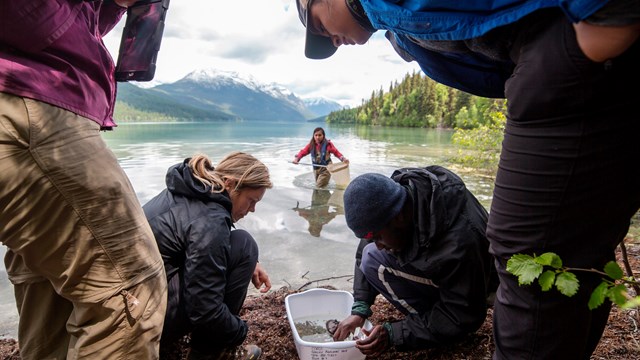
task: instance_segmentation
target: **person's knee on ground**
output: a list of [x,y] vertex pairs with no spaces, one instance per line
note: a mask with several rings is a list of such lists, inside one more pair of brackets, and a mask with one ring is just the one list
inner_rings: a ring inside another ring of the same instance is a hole
[[225,303],[233,314],[239,314],[247,294],[249,284],[257,263],[259,255],[259,251],[257,243],[250,233],[242,229],[238,229],[231,232],[230,242],[231,246],[227,285],[225,292]]

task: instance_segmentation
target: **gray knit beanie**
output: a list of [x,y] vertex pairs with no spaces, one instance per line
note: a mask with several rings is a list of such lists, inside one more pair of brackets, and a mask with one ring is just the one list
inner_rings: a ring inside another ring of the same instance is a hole
[[380,174],[374,173],[367,173],[357,177],[352,180],[346,189],[344,195],[344,206],[346,221],[348,226],[358,238],[363,238],[370,232],[377,232],[384,228],[395,216],[399,214],[404,204],[407,195],[405,189],[399,184],[390,178]]

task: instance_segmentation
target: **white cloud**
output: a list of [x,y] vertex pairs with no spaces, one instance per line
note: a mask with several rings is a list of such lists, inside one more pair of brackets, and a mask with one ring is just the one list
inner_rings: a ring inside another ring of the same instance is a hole
[[[369,98],[372,90],[387,88],[392,81],[399,80],[408,72],[420,70],[416,63],[406,63],[396,54],[381,32],[374,35],[368,43],[362,46],[343,46],[331,58],[324,60],[311,60],[304,57],[304,28],[299,20],[294,0],[253,0],[231,1],[209,0],[172,0],[168,11],[163,39],[158,57],[155,81],[174,82],[196,69],[209,68],[250,74],[260,81],[281,83],[301,97],[325,97],[338,101],[344,105],[358,106],[363,98]],[[124,20],[105,39],[105,43],[116,59]]]

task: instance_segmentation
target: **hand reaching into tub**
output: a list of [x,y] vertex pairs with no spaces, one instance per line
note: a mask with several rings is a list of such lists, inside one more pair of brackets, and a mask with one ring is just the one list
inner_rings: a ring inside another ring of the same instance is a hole
[[365,322],[365,318],[357,315],[350,315],[339,323],[335,332],[333,336],[334,341],[342,341],[348,338],[358,327],[362,327]]

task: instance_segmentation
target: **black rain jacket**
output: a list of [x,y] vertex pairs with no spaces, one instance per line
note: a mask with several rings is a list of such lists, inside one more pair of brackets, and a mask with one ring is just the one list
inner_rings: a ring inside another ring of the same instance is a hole
[[[431,166],[424,168],[405,168],[394,171],[391,178],[406,188],[413,204],[414,226],[412,244],[397,255],[401,264],[408,264],[422,272],[424,277],[432,280],[438,287],[431,298],[423,299],[431,304],[430,311],[420,314],[412,314],[400,321],[392,323],[393,344],[400,350],[406,350],[435,347],[452,343],[477,330],[485,320],[487,309],[487,296],[497,288],[498,281],[493,261],[488,251],[489,244],[485,232],[488,215],[485,209],[467,189],[462,180],[454,173],[440,166]],[[369,243],[362,239],[356,254],[354,289],[354,300],[373,304],[378,293],[367,281],[359,268],[363,247]]]
[[[187,321],[187,327],[193,334],[198,332],[208,338],[220,348],[240,345],[246,338],[248,327],[244,321],[230,312],[224,302],[227,266],[230,248],[230,233],[233,223],[231,215],[232,204],[227,192],[219,193],[211,193],[211,188],[195,178],[188,164],[189,159],[185,159],[183,163],[172,166],[168,171],[166,177],[166,189],[143,206],[144,211],[151,226],[162,256],[168,281],[176,276],[180,276],[180,292],[169,292],[167,316],[179,316],[178,323]],[[174,308],[180,303],[180,309]]]

